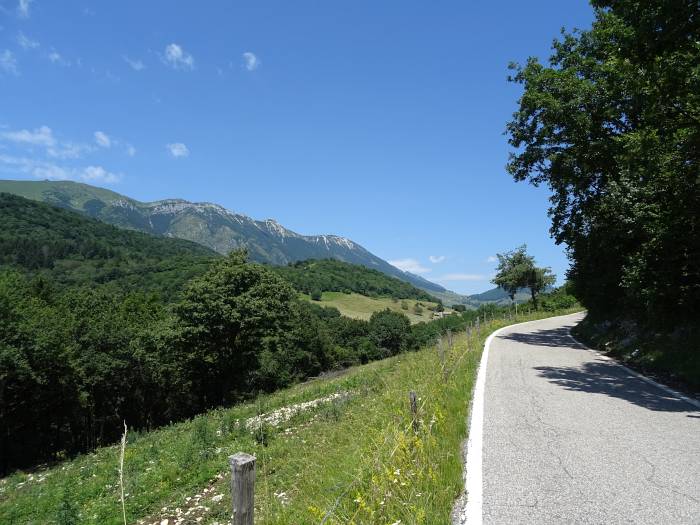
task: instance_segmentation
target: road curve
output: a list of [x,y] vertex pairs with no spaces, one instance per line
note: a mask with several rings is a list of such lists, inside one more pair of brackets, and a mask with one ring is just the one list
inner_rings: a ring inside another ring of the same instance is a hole
[[[479,466],[481,471],[467,472],[467,487],[480,479],[482,494],[475,490],[468,523],[509,524],[563,523],[590,524],[700,524],[700,412],[698,406],[638,377],[625,368],[576,342],[569,334],[569,329],[582,319],[582,313],[507,327],[494,336],[490,344],[483,388],[483,426],[472,420],[469,439],[481,444],[480,451],[469,450],[468,464]],[[474,439],[473,432],[481,432],[481,440]],[[473,461],[477,452],[481,453],[479,461]],[[474,404],[478,402],[479,392],[475,392]]]

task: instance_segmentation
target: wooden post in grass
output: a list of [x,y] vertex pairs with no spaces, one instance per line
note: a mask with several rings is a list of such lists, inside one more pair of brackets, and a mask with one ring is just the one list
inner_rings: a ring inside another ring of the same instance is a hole
[[232,475],[231,482],[231,486],[233,513],[232,525],[254,525],[254,498],[255,476],[255,457],[246,453],[240,452],[228,457]]
[[452,333],[451,329],[447,329],[446,336],[447,334],[448,348],[451,349],[452,349],[453,345],[453,340]]
[[441,336],[438,340],[437,347],[438,353],[442,368],[444,369],[445,365],[445,350],[443,340]]
[[410,391],[409,394],[410,407],[412,415],[412,425],[414,432],[418,432],[418,425],[417,402],[417,396],[414,391]]

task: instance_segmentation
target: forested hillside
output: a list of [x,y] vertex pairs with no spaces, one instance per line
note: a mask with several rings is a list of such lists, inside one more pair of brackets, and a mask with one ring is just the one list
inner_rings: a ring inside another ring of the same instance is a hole
[[119,229],[70,211],[0,193],[0,370],[0,445],[3,451],[0,472],[49,460],[112,442],[120,433],[125,419],[133,429],[147,429],[264,392],[271,391],[324,371],[382,358],[419,347],[434,338],[443,324],[422,324],[412,327],[404,314],[387,310],[376,312],[366,321],[345,318],[335,308],[325,308],[301,299],[299,289],[343,288],[392,297],[428,297],[410,285],[366,268],[333,261],[314,261],[287,268],[275,268],[247,261],[246,252],[235,252],[224,258],[194,243]]
[[42,276],[59,286],[108,283],[126,290],[154,291],[168,298],[174,296],[187,280],[204,272],[219,255],[203,246],[179,239],[159,237],[115,227],[73,212],[5,193],[0,193],[0,265],[14,267],[37,276]]
[[357,265],[331,259],[302,261],[280,267],[271,267],[274,271],[292,284],[297,290],[310,295],[322,292],[353,292],[370,297],[390,297],[400,299],[413,299],[431,301],[436,301],[429,294],[404,281],[388,276],[379,271]]
[[225,255],[233,250],[246,249],[252,261],[277,265],[310,259],[323,259],[330,258],[364,266],[410,283],[429,292],[446,291],[442,286],[395,267],[352,240],[335,235],[302,235],[286,228],[273,219],[256,220],[213,203],[199,203],[178,199],[168,199],[152,202],[142,202],[106,189],[70,181],[22,181],[0,180],[0,192],[7,192],[72,210],[122,228],[137,230],[156,235],[190,240]]

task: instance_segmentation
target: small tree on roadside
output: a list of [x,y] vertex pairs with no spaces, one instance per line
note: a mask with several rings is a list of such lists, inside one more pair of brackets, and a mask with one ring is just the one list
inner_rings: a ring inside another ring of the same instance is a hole
[[541,292],[545,290],[556,282],[556,276],[552,274],[550,268],[540,268],[534,266],[527,271],[527,287],[529,287],[534,308],[538,309],[537,297]]
[[536,267],[534,257],[527,254],[527,248],[524,244],[514,250],[496,256],[499,262],[496,275],[492,282],[505,291],[515,305],[517,315],[517,303],[515,303],[515,296],[518,290],[526,287],[530,289],[533,305],[537,309],[537,295],[556,282],[556,276],[552,274],[550,269]]
[[[492,281],[492,283],[503,289],[508,295],[513,303],[515,303],[515,295],[520,288],[527,286],[527,274],[530,268],[534,267],[534,259],[526,254],[526,245],[522,245],[514,250],[501,254],[497,254],[498,262],[496,277]],[[516,314],[517,312],[517,303],[516,305]]]

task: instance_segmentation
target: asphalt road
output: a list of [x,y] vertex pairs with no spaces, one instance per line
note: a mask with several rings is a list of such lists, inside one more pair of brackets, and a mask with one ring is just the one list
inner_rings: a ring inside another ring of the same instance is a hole
[[569,335],[569,329],[583,317],[580,313],[507,328],[492,339],[486,370],[482,446],[482,515],[484,523],[499,524],[575,523],[580,524],[700,524],[700,409],[637,377],[622,367],[575,342]]

